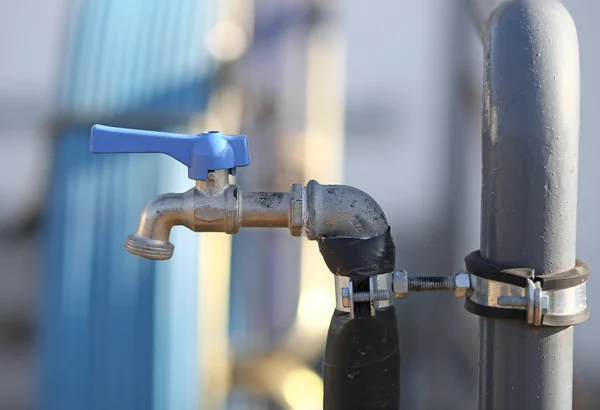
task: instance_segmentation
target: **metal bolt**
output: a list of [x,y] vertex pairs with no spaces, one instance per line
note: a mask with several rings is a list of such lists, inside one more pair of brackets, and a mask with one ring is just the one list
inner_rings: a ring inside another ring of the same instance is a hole
[[527,296],[516,296],[502,295],[498,296],[497,301],[498,305],[511,308],[516,308],[525,309],[528,323],[539,327],[542,323],[543,315],[547,312],[549,303],[548,295],[542,291],[541,284],[539,281],[534,283],[531,279],[527,279],[528,284],[526,290]]
[[216,173],[213,171],[209,171],[207,175],[207,179],[210,181],[215,181],[216,179]]
[[[458,273],[454,276],[436,277],[408,277],[407,271],[397,271],[392,274],[392,283],[393,293],[386,289],[380,290],[375,290],[373,296],[373,301],[380,301],[389,300],[393,298],[404,298],[408,296],[409,291],[415,292],[434,291],[455,291],[456,297],[467,297],[470,291],[470,278],[468,273]],[[371,300],[370,292],[357,292],[352,295],[354,302],[367,302]],[[350,297],[348,288],[342,288],[342,303],[345,308],[350,306]]]
[[502,295],[498,297],[497,302],[500,306],[520,308],[525,308],[528,306],[529,302],[528,298],[523,296],[510,296]]
[[[391,293],[387,290],[384,289],[380,290],[374,290],[374,300],[377,301],[387,300],[391,299]],[[354,302],[366,302],[370,301],[370,292],[356,292],[353,296]],[[349,305],[347,306],[344,305],[344,307],[349,307]]]
[[409,291],[419,292],[428,291],[447,291],[455,289],[455,276],[445,276],[443,277],[408,277],[408,287]]

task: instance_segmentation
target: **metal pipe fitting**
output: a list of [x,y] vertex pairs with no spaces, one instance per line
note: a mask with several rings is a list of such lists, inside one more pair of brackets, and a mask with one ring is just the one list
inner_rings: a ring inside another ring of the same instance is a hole
[[242,195],[238,190],[238,194],[243,199],[240,201],[241,215],[240,225],[244,227],[263,227],[267,228],[282,227],[288,227],[291,216],[290,205],[291,207],[291,196],[289,192],[253,192]]
[[[255,192],[245,193],[229,183],[229,170],[209,171],[207,180],[198,180],[195,187],[184,193],[160,195],[149,203],[142,213],[137,231],[127,238],[125,246],[130,253],[149,259],[164,260],[172,257],[174,247],[169,241],[170,229],[178,224],[196,232],[222,232],[235,235],[241,227],[288,228],[293,236],[300,236],[304,231],[310,240],[320,239],[320,245],[326,246],[329,241],[336,242],[336,246],[348,246],[335,241],[341,238],[342,243],[352,238],[366,240],[354,243],[367,246],[372,255],[371,249],[389,246],[389,242],[373,242],[366,239],[389,234],[389,228],[381,209],[372,198],[358,189],[341,185],[324,186],[310,180],[306,189],[299,184],[294,184],[289,192]],[[378,273],[371,262],[368,267],[373,275]],[[324,252],[325,261],[331,260],[332,253]],[[379,252],[376,256],[380,254],[389,259],[389,252]],[[353,248],[348,253],[361,251]],[[339,274],[341,269],[331,270]],[[393,270],[393,265],[387,271]]]
[[353,277],[356,283],[358,278],[367,279],[372,276],[393,272],[395,268],[395,247],[385,215],[381,208],[373,198],[361,190],[346,185],[322,185],[313,180],[308,183],[305,192],[306,202],[303,210],[304,230],[308,239],[318,241],[320,251],[330,271],[337,275]]
[[381,208],[373,198],[366,193],[354,187],[342,185],[322,185],[313,180],[307,184],[306,191],[306,234],[308,239],[315,240],[330,238],[372,238],[383,234],[389,230],[385,216]]

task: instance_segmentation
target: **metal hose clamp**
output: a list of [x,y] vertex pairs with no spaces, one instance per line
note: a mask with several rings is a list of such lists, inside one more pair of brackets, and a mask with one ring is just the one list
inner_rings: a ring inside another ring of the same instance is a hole
[[370,315],[375,316],[376,310],[391,306],[393,302],[392,273],[387,273],[376,275],[369,277],[369,291],[355,293],[353,281],[349,277],[335,275],[336,301],[336,310],[349,313],[351,319],[355,319],[355,302],[368,302],[370,309]]
[[501,269],[482,258],[479,252],[474,252],[465,258],[470,275],[471,291],[465,302],[465,308],[469,311],[480,316],[507,319],[524,319],[533,326],[566,326],[578,324],[588,319],[590,314],[587,304],[586,283],[589,276],[589,266],[583,262],[578,260],[575,267],[566,271],[548,275],[536,275],[533,269]]
[[355,285],[350,278],[342,276],[335,275],[336,299],[336,310],[349,313],[352,320],[355,316],[355,303],[369,303],[371,316],[375,316],[377,309],[381,309],[392,305],[394,298],[405,299],[411,292],[427,292],[450,291],[454,292],[455,296],[460,298],[469,296],[470,290],[470,281],[469,274],[465,272],[460,272],[450,276],[425,276],[409,277],[407,271],[401,270],[369,277],[369,291],[355,291]]

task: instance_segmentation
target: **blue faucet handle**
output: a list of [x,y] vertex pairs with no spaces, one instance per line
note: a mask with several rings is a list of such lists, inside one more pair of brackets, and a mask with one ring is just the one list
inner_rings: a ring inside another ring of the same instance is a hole
[[250,164],[250,159],[247,135],[229,135],[223,134],[218,131],[210,131],[195,135],[189,135],[111,127],[100,125],[94,125],[91,130],[91,153],[165,153],[188,167],[188,175],[190,179],[199,180],[208,180],[208,171],[227,169],[234,175],[236,167],[246,166]]

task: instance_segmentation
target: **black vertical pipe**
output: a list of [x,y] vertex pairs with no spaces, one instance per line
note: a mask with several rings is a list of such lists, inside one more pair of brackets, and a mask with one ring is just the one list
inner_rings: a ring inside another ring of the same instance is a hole
[[395,310],[393,306],[377,310],[375,317],[370,315],[367,303],[358,305],[357,317],[351,320],[348,313],[335,311],[332,317],[327,339],[324,366],[324,383],[325,387],[324,410],[399,410],[400,392],[399,386],[400,370],[400,357],[398,331]]
[[[508,2],[494,12],[485,38],[483,129],[483,161],[481,253],[484,258],[501,266],[534,268],[537,275],[563,271],[575,266],[575,256],[579,123],[579,59],[576,29],[569,13],[558,0],[518,0]],[[481,318],[479,410],[527,409],[532,410],[568,410],[572,408],[573,327],[534,328],[523,321]]]

